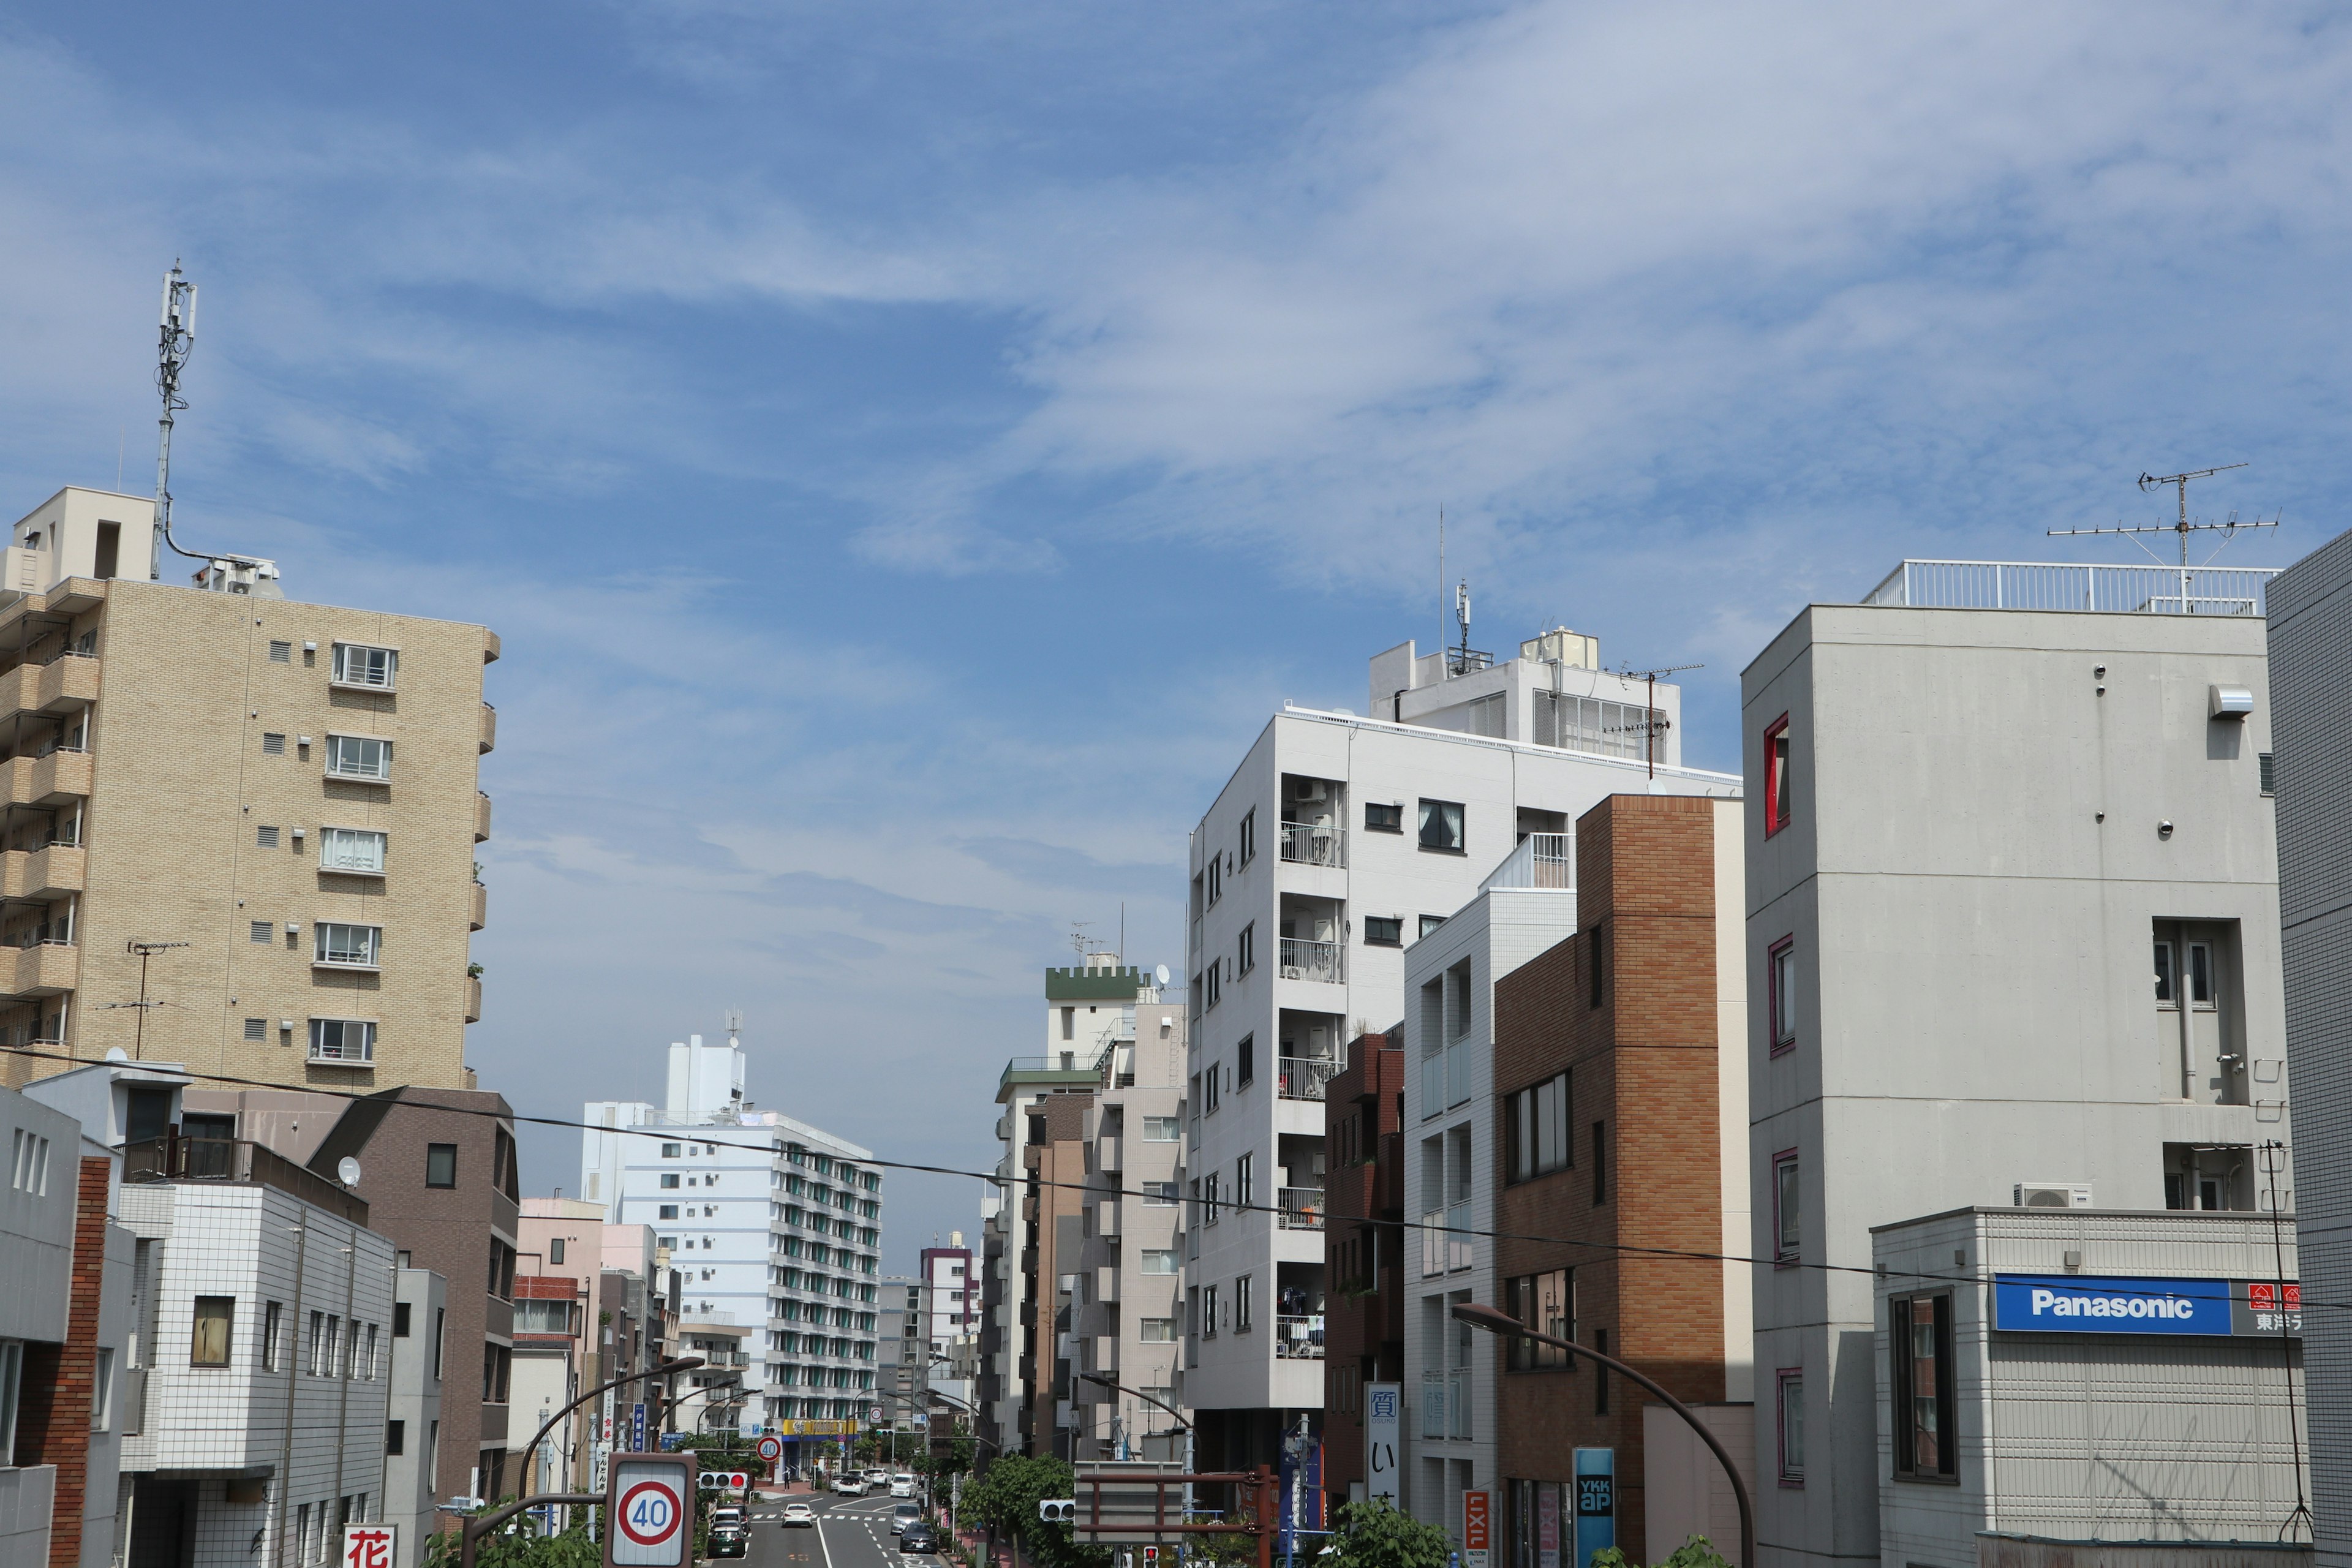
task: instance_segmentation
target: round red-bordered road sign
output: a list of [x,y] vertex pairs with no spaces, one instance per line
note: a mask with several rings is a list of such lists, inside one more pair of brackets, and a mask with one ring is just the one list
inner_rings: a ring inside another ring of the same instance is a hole
[[669,1482],[652,1479],[631,1485],[618,1501],[616,1528],[635,1545],[657,1546],[669,1541],[678,1531],[684,1515],[677,1492]]
[[758,1445],[757,1451],[761,1458],[772,1463],[781,1458],[782,1445],[780,1438],[772,1436],[761,1437]]

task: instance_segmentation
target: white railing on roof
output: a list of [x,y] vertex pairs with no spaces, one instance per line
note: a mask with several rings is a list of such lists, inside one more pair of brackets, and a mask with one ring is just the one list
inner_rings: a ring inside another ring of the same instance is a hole
[[1867,605],[1925,607],[2255,616],[2264,614],[2267,585],[2277,569],[2242,567],[2189,567],[1906,560],[1861,602]]
[[1573,833],[1536,833],[1528,835],[1480,884],[1482,891],[1493,889],[1575,889]]

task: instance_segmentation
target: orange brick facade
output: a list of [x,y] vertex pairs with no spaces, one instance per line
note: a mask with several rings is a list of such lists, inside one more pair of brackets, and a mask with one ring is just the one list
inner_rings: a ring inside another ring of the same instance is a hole
[[[23,1367],[16,1459],[20,1465],[57,1467],[48,1558],[51,1568],[74,1568],[79,1563],[88,1490],[100,1310],[103,1286],[110,1161],[102,1156],[79,1160],[77,1201],[66,1340],[61,1345],[26,1344]],[[110,1489],[115,1480],[111,1469],[99,1483]]]
[[[1508,1279],[1572,1269],[1573,1338],[1632,1363],[1686,1402],[1726,1398],[1722,1243],[1714,803],[1699,798],[1618,795],[1598,804],[1576,824],[1579,932],[1503,979],[1495,989],[1497,1289],[1507,1306]],[[1617,1543],[1635,1563],[1654,1561],[1681,1543],[1645,1541],[1642,1407],[1648,1397],[1616,1376],[1604,1379],[1580,1357],[1570,1366],[1497,1373],[1500,1568],[1543,1568],[1533,1549],[1532,1489],[1513,1482],[1570,1482],[1575,1447],[1615,1449]],[[1564,1070],[1570,1072],[1568,1168],[1513,1184],[1505,1159],[1507,1096]],[[1561,1500],[1561,1568],[1568,1568],[1570,1493]],[[1616,1248],[1694,1253],[1687,1260]],[[1596,957],[1601,1002],[1593,1004]]]
[[1366,1383],[1400,1380],[1403,1374],[1402,1097],[1405,1089],[1402,1028],[1388,1034],[1361,1036],[1349,1046],[1347,1066],[1326,1087],[1326,1354],[1322,1489],[1334,1506],[1348,1500],[1351,1484],[1366,1480],[1362,1420],[1363,1386]]

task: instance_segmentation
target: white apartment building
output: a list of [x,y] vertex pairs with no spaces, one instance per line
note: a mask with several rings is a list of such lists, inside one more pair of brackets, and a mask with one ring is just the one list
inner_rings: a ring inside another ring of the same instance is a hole
[[[446,1281],[438,1272],[402,1265],[394,1272],[381,1521],[396,1526],[401,1568],[422,1563],[427,1542],[439,1523],[434,1481],[437,1468],[446,1353]],[[527,1415],[531,1407],[518,1398],[514,1404]]]
[[960,1405],[970,1406],[975,1399],[972,1371],[982,1312],[983,1286],[978,1257],[965,1244],[965,1232],[951,1231],[948,1247],[925,1247],[920,1254],[918,1279],[923,1295],[918,1310],[919,1339],[924,1348],[923,1384]]
[[1323,1184],[1323,1089],[1348,1038],[1387,1028],[1404,1014],[1406,952],[1475,896],[1483,880],[1527,840],[1546,834],[1562,853],[1573,817],[1612,793],[1738,794],[1738,779],[1679,765],[1679,690],[1602,671],[1594,639],[1557,629],[1529,640],[1502,663],[1479,651],[1420,655],[1410,641],[1370,660],[1371,718],[1287,707],[1269,722],[1193,833],[1190,850],[1190,1053],[1187,1068],[1186,1364],[1180,1387],[1197,1416],[1202,1464],[1220,1469],[1276,1461],[1281,1435],[1322,1406],[1322,1363],[1273,1320],[1322,1311],[1322,1234],[1286,1222],[1284,1192],[1312,1193]]
[[739,1428],[749,1435],[780,1420],[861,1418],[875,1384],[877,1285],[883,1198],[881,1176],[866,1150],[745,1100],[744,1053],[731,1033],[725,1045],[705,1044],[699,1035],[669,1046],[667,1103],[591,1101],[583,1111],[582,1195],[605,1205],[612,1224],[649,1226],[677,1278],[681,1318],[703,1323],[741,1325],[750,1331]]
[[[2289,1139],[2273,820],[2261,759],[2269,749],[2263,572],[1906,563],[1865,604],[1808,606],[1743,671],[1753,1238],[1755,1303],[1759,1553],[1765,1564],[1976,1564],[1980,1544],[1966,1528],[1938,1541],[1882,1531],[1882,1495],[1955,1478],[1895,1474],[1878,1419],[1872,1231],[1974,1205],[2252,1211],[2271,1200],[2260,1145]],[[2222,1533],[2232,1519],[2140,1494],[2076,1418],[2096,1405],[2074,1403],[2050,1439],[2074,1458],[2074,1490],[2102,1497],[2109,1541]],[[2101,1268],[2102,1249],[2079,1242],[2045,1267]],[[1977,1437],[1978,1409],[1964,1399],[1956,1416],[1961,1451]],[[1964,1279],[1987,1264],[1964,1245],[1944,1259]],[[2002,1341],[1994,1355],[2033,1356],[2019,1341]],[[1998,1528],[2059,1534],[2031,1521]]]

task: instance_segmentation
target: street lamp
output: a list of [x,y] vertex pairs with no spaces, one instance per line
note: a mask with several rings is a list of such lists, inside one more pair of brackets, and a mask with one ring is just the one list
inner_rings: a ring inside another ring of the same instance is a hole
[[1533,1331],[1506,1312],[1490,1306],[1472,1302],[1454,1305],[1450,1315],[1457,1321],[1505,1338],[1523,1338],[1601,1363],[1643,1388],[1674,1411],[1701,1438],[1721,1464],[1735,1493],[1740,1521],[1740,1554],[1737,1568],[1756,1568],[1754,1528],[1751,1500],[1744,1479],[1723,1445],[1688,1407],[1649,1377],[1627,1364],[1592,1348]]
[[[1107,1375],[1098,1373],[1075,1372],[1076,1377],[1135,1397],[1160,1409],[1169,1416],[1183,1433],[1185,1441],[1184,1473],[1188,1477],[1195,1473],[1194,1456],[1194,1427],[1171,1406],[1156,1397],[1118,1383]],[[1187,1479],[1184,1486],[1181,1506],[1184,1522],[1190,1525],[1193,1506],[1192,1482]]]

